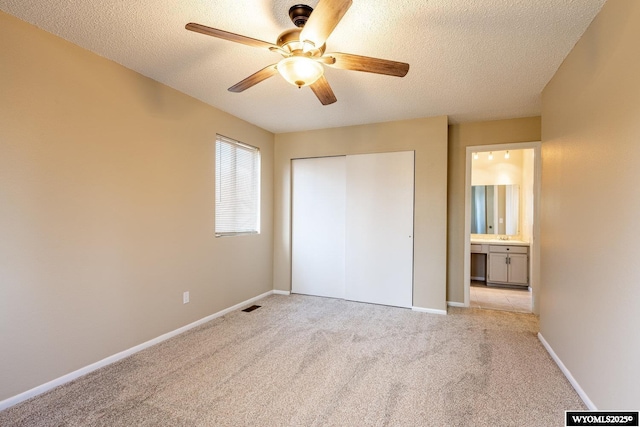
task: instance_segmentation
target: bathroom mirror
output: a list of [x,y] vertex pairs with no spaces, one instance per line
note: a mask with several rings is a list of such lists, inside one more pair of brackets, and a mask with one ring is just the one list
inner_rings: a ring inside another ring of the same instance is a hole
[[477,186],[473,185],[471,193],[472,200],[471,225],[471,234],[502,235],[519,235],[519,185],[493,185]]

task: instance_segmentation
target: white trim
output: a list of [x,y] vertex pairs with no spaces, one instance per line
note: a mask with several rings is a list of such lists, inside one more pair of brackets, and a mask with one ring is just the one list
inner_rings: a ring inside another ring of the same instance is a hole
[[442,310],[425,308],[421,307],[411,306],[412,311],[427,313],[434,314],[442,315],[446,315],[447,314],[447,310]]
[[447,301],[447,305],[451,307],[460,307],[464,308],[469,306],[464,304],[466,303],[463,302],[459,302]]
[[7,399],[0,401],[0,411],[43,393],[80,377],[98,369],[104,367],[147,348],[180,334],[200,325],[229,313],[268,296],[272,294],[278,294],[283,291],[269,291],[242,302],[172,331],[133,347],[108,357],[72,372]]
[[290,291],[274,290],[273,289],[273,294],[280,295],[287,295],[287,296],[291,294],[291,292]]
[[538,336],[540,341],[562,372],[578,394],[589,410],[597,410],[597,408],[593,402],[589,398],[584,390],[580,386],[577,381],[568,369],[557,355],[553,350],[549,344],[544,338],[539,331]]

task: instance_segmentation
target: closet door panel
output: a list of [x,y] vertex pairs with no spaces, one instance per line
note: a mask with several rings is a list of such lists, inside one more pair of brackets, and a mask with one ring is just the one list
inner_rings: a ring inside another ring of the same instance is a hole
[[302,294],[340,298],[344,298],[345,292],[345,214],[346,168],[345,156],[320,158],[298,159],[292,161],[292,292]]
[[413,273],[413,220],[414,198],[414,152],[394,152],[347,156],[346,185],[346,299],[395,306],[412,307]]

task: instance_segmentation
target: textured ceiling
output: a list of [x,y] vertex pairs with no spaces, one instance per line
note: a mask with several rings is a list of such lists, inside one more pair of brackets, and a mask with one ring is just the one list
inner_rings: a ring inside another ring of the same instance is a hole
[[[540,115],[540,93],[605,2],[599,0],[356,0],[327,41],[327,52],[344,52],[407,62],[411,68],[405,78],[326,68],[325,74],[338,100],[334,105],[322,106],[309,88],[297,89],[277,75],[241,93],[228,93],[227,88],[280,58],[278,54],[184,30],[185,23],[194,22],[274,43],[281,32],[293,26],[288,17],[288,8],[299,0],[0,0],[0,9],[87,49],[263,128],[276,133],[443,115],[448,115],[451,123]],[[310,0],[305,2],[314,8],[318,0]]]

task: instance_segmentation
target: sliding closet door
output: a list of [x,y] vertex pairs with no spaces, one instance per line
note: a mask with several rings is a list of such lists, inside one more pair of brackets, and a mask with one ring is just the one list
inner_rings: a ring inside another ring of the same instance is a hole
[[412,307],[413,271],[413,219],[414,197],[414,152],[397,152],[347,156],[346,227],[346,299],[381,304],[404,307]]
[[345,183],[346,177],[345,156],[292,160],[292,292],[311,295],[344,298],[345,286]]

